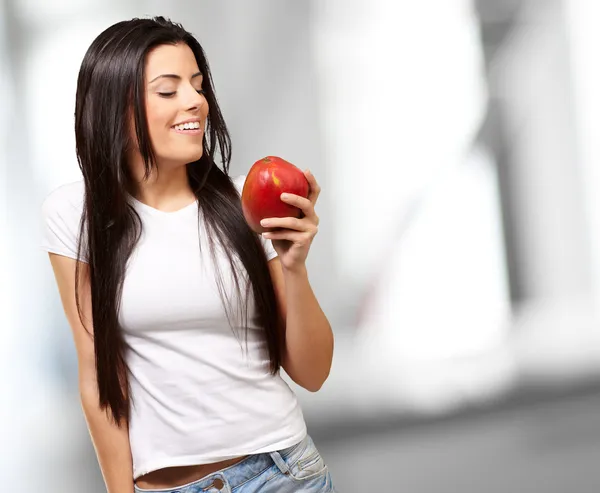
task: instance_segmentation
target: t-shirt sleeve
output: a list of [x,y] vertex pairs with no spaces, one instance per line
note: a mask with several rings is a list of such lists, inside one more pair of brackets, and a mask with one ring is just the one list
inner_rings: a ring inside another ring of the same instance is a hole
[[[47,252],[58,254],[77,260],[78,241],[80,222],[82,210],[74,200],[68,195],[68,189],[64,186],[50,193],[45,199],[41,207],[42,229],[42,235],[41,248]],[[82,248],[80,261],[88,262],[86,248]]]
[[272,244],[272,241],[261,236],[260,234],[259,237],[266,253],[267,261],[269,261],[278,255]]
[[[274,248],[271,240],[265,238],[260,234],[259,237],[267,258],[267,261],[269,261],[278,255]],[[242,175],[233,179],[234,184],[236,187],[241,197],[242,190],[245,182],[246,175]]]

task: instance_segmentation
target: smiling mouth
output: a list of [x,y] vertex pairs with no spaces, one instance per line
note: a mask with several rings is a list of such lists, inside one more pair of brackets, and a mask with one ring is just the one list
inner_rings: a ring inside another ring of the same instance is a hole
[[180,134],[184,134],[190,136],[196,136],[201,135],[204,133],[204,129],[200,127],[196,126],[191,128],[186,128],[182,126],[178,125],[170,128],[175,132]]
[[191,122],[175,125],[171,127],[173,129],[177,131],[185,132],[186,131],[192,132],[195,130],[202,130],[200,122],[196,121],[197,122]]
[[203,134],[204,130],[200,128],[198,129],[189,129],[179,130],[174,128],[170,129],[174,131],[177,133],[189,135],[198,135]]

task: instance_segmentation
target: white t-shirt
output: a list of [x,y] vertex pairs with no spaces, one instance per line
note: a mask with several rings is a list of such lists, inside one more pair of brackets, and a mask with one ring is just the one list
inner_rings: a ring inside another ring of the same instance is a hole
[[[166,467],[211,463],[244,455],[274,451],[294,445],[303,439],[307,431],[301,408],[294,393],[280,375],[270,375],[268,352],[262,330],[252,324],[255,303],[250,298],[247,343],[238,310],[232,310],[235,334],[230,327],[219,293],[203,221],[198,235],[198,210],[196,202],[175,212],[163,212],[130,198],[143,223],[142,236],[127,264],[119,318],[125,341],[133,403],[129,433],[133,462],[134,479],[149,472]],[[83,180],[61,186],[49,194],[42,206],[44,233],[42,244],[44,250],[73,258],[77,257],[77,239],[84,198]],[[227,296],[236,304],[237,298],[228,261],[220,252],[217,259]],[[260,238],[269,260],[277,255],[270,241]],[[233,179],[240,192],[246,176]]]

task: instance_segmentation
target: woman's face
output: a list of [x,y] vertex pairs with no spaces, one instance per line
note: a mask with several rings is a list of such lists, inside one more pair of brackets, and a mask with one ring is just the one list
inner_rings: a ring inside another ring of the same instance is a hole
[[203,76],[200,72],[192,51],[186,43],[176,45],[160,45],[148,53],[145,67],[146,109],[149,133],[158,164],[170,167],[180,166],[199,159],[202,155],[204,130],[209,109],[202,90]]

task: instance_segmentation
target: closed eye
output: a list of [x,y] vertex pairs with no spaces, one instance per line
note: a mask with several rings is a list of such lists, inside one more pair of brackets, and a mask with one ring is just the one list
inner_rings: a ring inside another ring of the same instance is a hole
[[[162,92],[158,92],[159,96],[167,98],[174,96],[177,93],[175,92],[166,92],[168,93]],[[196,90],[197,93],[203,95],[205,95],[206,91],[201,89],[202,90]]]

